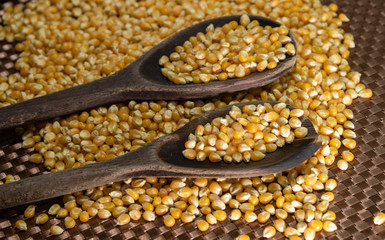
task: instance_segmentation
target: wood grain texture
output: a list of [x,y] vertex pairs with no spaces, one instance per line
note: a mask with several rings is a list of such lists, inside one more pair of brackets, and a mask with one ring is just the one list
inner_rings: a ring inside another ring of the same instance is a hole
[[[173,35],[156,46],[125,68],[113,74],[90,83],[81,85],[23,102],[0,108],[0,129],[5,129],[33,122],[49,119],[100,106],[131,100],[187,100],[208,98],[227,93],[233,93],[267,85],[282,76],[293,67],[296,61],[296,56],[289,56],[283,61],[279,62],[275,69],[256,72],[242,78],[223,81],[213,81],[206,84],[192,84],[176,85],[164,77],[161,73],[161,68],[158,63],[161,56],[171,54],[177,45],[182,45],[187,38],[205,30],[208,25],[221,26],[233,20],[239,21],[240,15],[217,18],[199,23],[183,30]],[[250,15],[250,20],[258,20],[262,26],[269,25],[273,27],[281,26],[278,22],[263,17]],[[296,42],[293,32],[288,33],[296,47]]]
[[[300,139],[295,139],[292,144],[288,144],[272,153],[268,153],[264,159],[259,161],[246,163],[227,163],[223,162],[213,163],[208,161],[200,162],[189,160],[183,157],[182,151],[189,134],[194,132],[198,125],[210,122],[215,118],[224,116],[229,113],[232,104],[206,113],[193,120],[172,134],[160,138],[134,151],[111,160],[87,165],[54,173],[46,174],[7,184],[0,185],[0,208],[6,208],[63,195],[95,187],[112,182],[119,181],[134,177],[203,177],[214,178],[221,177],[232,178],[253,177],[280,172],[295,167],[312,156],[321,146],[321,142],[310,120],[306,116],[301,117],[302,125],[308,128],[308,135]],[[262,104],[266,102],[273,104],[278,102],[264,101],[235,104],[240,108],[248,104]]]

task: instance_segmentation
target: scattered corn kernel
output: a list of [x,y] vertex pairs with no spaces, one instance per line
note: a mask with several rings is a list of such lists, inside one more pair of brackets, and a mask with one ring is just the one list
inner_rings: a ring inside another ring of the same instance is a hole
[[27,226],[26,222],[23,220],[17,220],[15,224],[15,227],[20,230],[22,231],[26,231],[28,227]]
[[374,224],[377,225],[383,225],[381,224],[385,223],[385,214],[381,212],[377,213],[373,220]]
[[63,233],[64,231],[60,226],[56,225],[52,225],[50,228],[50,233],[53,235],[59,235]]

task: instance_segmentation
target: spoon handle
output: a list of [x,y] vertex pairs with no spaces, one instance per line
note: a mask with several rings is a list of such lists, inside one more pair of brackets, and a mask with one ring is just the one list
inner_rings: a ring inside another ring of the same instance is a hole
[[[123,81],[129,81],[124,76],[129,69],[126,68],[116,73],[93,82],[81,85],[43,96],[15,104],[6,107],[0,108],[0,129],[5,129],[32,122],[33,121],[39,121],[53,118],[59,116],[65,115],[87,109],[102,105],[115,103],[121,101],[126,97],[122,90],[129,84],[134,88],[136,84],[124,83]],[[135,96],[135,92],[133,91],[133,96]]]
[[7,208],[42,200],[64,195],[118,181],[125,180],[129,178],[161,174],[165,172],[173,172],[169,165],[158,158],[156,153],[160,147],[171,139],[176,136],[167,135],[134,151],[111,160],[85,165],[77,168],[67,169],[54,173],[44,174],[28,178],[18,181],[6,184],[0,185],[0,209]]

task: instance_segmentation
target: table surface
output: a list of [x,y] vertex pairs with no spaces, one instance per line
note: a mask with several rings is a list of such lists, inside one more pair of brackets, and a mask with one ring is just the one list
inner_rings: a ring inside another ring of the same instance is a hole
[[[330,169],[330,176],[336,179],[339,184],[335,192],[335,199],[331,204],[330,209],[336,213],[338,230],[332,234],[323,232],[319,238],[326,239],[385,239],[385,225],[375,226],[373,222],[373,215],[380,211],[385,211],[385,63],[385,48],[383,44],[385,40],[385,1],[381,0],[326,0],[322,3],[337,3],[341,12],[345,13],[350,18],[350,22],[343,25],[344,30],[353,34],[355,38],[356,48],[352,49],[349,62],[353,70],[362,73],[362,80],[374,93],[373,99],[357,99],[351,107],[355,115],[354,123],[356,127],[357,139],[357,148],[353,152],[356,158],[346,171],[340,171],[334,164]],[[262,225],[256,222],[247,224],[242,219],[237,221],[226,221],[210,227],[210,231],[203,233],[197,230],[194,223],[182,224],[178,221],[176,226],[171,229],[164,227],[162,218],[158,218],[153,222],[133,221],[126,225],[117,227],[113,220],[102,220],[95,217],[87,223],[83,223],[59,236],[54,239],[204,239],[234,239],[241,234],[247,234],[253,238],[259,238],[262,234]],[[10,133],[0,135],[0,174],[10,173],[25,178],[43,171],[43,169],[28,163],[28,155],[32,150],[24,150],[19,140]],[[0,238],[19,239],[40,239],[49,237],[49,226],[60,222],[56,219],[50,219],[48,224],[30,227],[26,232],[15,231],[13,226],[15,222],[22,214],[25,207],[17,207],[4,211],[0,211]],[[11,45],[0,41],[0,74],[13,71],[13,62],[17,56],[12,49]],[[59,198],[41,202],[37,206],[37,211],[42,211],[54,203],[61,203]],[[27,224],[33,226],[32,220]],[[280,233],[278,238],[284,237]]]

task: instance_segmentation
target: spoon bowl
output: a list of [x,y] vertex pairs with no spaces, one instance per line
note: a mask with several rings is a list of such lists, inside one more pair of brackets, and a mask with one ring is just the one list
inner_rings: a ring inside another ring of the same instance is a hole
[[[181,85],[174,84],[161,74],[160,57],[164,55],[170,55],[178,45],[182,45],[190,36],[194,36],[199,32],[204,32],[211,23],[216,27],[221,26],[232,21],[239,21],[241,16],[236,15],[217,18],[201,22],[183,30],[173,35],[157,45],[128,66],[113,74],[90,83],[81,85],[5,107],[0,108],[0,130],[37,121],[46,120],[99,106],[132,100],[187,100],[208,98],[227,93],[233,93],[267,85],[282,76],[293,67],[296,61],[296,56],[287,56],[285,60],[279,62],[276,68],[259,72],[255,72],[242,78],[230,79],[223,81],[214,81],[203,84],[196,84],[192,83]],[[280,23],[264,17],[249,15],[251,21],[258,20],[261,26],[269,25],[273,27],[280,27]],[[294,34],[289,30],[289,35],[295,47],[297,46]]]
[[[217,117],[222,117],[230,112],[232,104],[206,113],[188,123],[183,127],[171,134],[167,135],[147,144],[136,150],[108,161],[90,164],[49,174],[45,174],[11,183],[0,185],[0,208],[7,208],[36,201],[63,195],[134,177],[174,177],[239,178],[260,176],[284,171],[297,166],[312,156],[321,146],[321,142],[310,120],[306,116],[301,116],[302,125],[308,129],[308,135],[303,138],[295,138],[293,143],[288,144],[272,153],[268,153],[264,159],[247,163],[227,163],[223,162],[213,163],[208,161],[200,162],[189,160],[183,157],[182,152],[189,134],[194,132],[198,125],[208,123]],[[234,104],[240,108],[247,104],[262,104],[267,102],[273,104],[278,102],[264,101]]]

